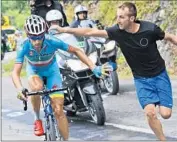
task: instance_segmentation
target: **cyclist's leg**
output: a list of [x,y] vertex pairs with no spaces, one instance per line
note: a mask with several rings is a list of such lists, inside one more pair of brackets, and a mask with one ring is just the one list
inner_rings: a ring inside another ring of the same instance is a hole
[[170,118],[172,113],[173,101],[172,92],[171,83],[168,75],[166,71],[165,69],[165,71],[161,73],[161,75],[157,77],[156,85],[158,90],[159,100],[160,98],[160,104],[159,102],[160,108],[159,106],[161,116],[165,119],[166,119]]
[[[31,101],[34,112],[35,119],[34,128],[34,133],[36,136],[40,136],[43,135],[44,131],[42,125],[42,121],[40,119],[40,111],[41,99],[39,95],[35,95],[37,96],[31,96]],[[35,72],[31,71],[29,71],[28,74],[28,80],[29,86],[32,92],[33,91],[39,91],[43,89],[43,82],[40,77],[39,75],[35,74]]]
[[159,140],[164,140],[166,139],[163,132],[161,123],[159,119],[157,117],[156,108],[156,104],[158,104],[160,100],[155,86],[155,78],[137,78],[139,79],[135,79],[135,84],[138,98],[142,108],[144,109],[146,117],[147,117],[148,123],[150,127],[153,131]]
[[[51,103],[56,119],[58,123],[59,130],[61,134],[64,139],[64,140],[68,140],[69,134],[68,122],[66,117],[63,111],[64,97],[64,96],[63,92],[57,92],[50,94],[51,99]],[[56,71],[52,74],[51,75],[51,76],[47,78],[47,87],[48,89],[55,88],[60,88],[62,86],[62,82],[61,77],[59,71],[60,70]]]
[[[30,76],[29,76],[28,80],[29,86],[32,92],[33,91],[39,91],[43,89],[43,83],[39,76],[37,75],[32,75]],[[36,115],[34,116],[36,117],[35,120],[39,119],[39,115],[40,109],[41,99],[39,95],[34,95],[36,96],[31,96],[31,101],[33,108],[34,111]]]

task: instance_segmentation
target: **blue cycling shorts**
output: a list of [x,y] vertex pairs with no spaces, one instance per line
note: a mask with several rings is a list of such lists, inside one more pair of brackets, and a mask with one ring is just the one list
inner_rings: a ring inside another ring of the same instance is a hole
[[[27,65],[27,73],[28,79],[32,77],[37,75],[38,76],[43,80],[43,79],[41,78],[46,77],[47,81],[46,84],[46,88],[48,89],[61,88],[62,86],[62,80],[59,68],[56,62],[51,65],[51,66],[44,70],[44,68],[36,68],[36,69],[33,67],[29,65]],[[58,97],[64,98],[64,93],[59,91],[52,93],[50,95],[51,98]]]
[[134,78],[135,85],[137,93],[137,96],[139,100],[139,102],[142,108],[144,109],[145,106],[149,104],[153,104],[162,106],[170,108],[172,108],[173,104],[172,93],[171,83],[168,75],[165,69],[162,73],[157,76],[151,78],[137,77]]

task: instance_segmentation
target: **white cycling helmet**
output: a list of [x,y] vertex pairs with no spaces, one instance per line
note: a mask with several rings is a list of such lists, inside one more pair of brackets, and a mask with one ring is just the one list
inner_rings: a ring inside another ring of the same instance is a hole
[[37,15],[33,15],[29,16],[26,20],[25,25],[25,29],[27,34],[35,35],[39,35],[44,33],[46,30],[46,24],[45,20],[41,17]]
[[74,11],[76,19],[78,18],[78,15],[76,15],[80,12],[86,12],[87,15],[88,11],[87,7],[80,5],[79,5],[75,7]]
[[46,17],[46,21],[49,22],[53,21],[57,21],[57,20],[61,22],[61,25],[59,26],[63,26],[64,25],[64,21],[62,13],[58,10],[49,10],[51,11],[47,12]]

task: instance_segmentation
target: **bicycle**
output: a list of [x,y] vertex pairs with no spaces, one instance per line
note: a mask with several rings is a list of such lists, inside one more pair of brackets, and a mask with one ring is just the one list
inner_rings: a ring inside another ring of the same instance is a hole
[[[23,93],[27,96],[37,95],[41,95],[42,97],[42,102],[44,110],[44,115],[45,113],[44,118],[45,124],[44,128],[45,127],[44,131],[45,131],[44,133],[45,137],[45,141],[55,141],[59,139],[60,141],[64,139],[62,137],[59,132],[58,127],[55,116],[54,116],[50,100],[49,94],[57,91],[61,91],[68,90],[68,88],[67,87],[63,88],[58,88],[47,90],[45,86],[46,85],[46,81],[44,78],[44,90],[40,91],[32,92],[28,92],[26,89]],[[25,101],[23,102],[24,106],[24,111],[27,111],[27,102]]]

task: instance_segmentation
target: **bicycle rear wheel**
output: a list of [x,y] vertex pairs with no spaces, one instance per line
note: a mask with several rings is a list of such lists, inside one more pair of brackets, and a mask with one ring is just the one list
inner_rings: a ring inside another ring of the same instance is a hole
[[52,117],[52,116],[49,115],[47,124],[48,124],[47,130],[46,131],[46,135],[47,141],[56,141],[56,136],[55,123]]

